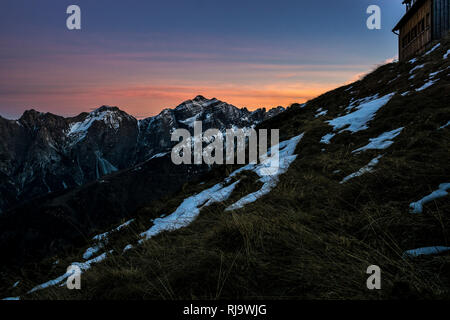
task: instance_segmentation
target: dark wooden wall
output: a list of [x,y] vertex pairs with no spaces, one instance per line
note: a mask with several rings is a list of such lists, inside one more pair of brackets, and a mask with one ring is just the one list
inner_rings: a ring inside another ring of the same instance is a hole
[[450,0],[433,0],[433,22],[432,37],[434,41],[443,37],[447,34],[450,29],[450,24],[449,20],[450,14]]
[[[399,39],[399,59],[402,60],[409,58],[424,51],[432,40],[432,25],[433,21],[432,16],[432,7],[433,1],[443,1],[441,0],[427,0],[422,5],[408,21],[400,28]],[[447,2],[450,0],[442,0]]]

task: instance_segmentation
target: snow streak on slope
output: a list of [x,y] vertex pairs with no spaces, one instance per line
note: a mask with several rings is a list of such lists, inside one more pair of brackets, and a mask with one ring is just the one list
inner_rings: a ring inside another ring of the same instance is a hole
[[372,172],[374,167],[378,164],[379,160],[382,156],[383,155],[380,155],[375,158],[371,160],[368,164],[357,171],[347,176],[340,182],[341,184],[346,182],[351,179],[362,175],[369,172]]
[[120,225],[114,229],[110,231],[97,235],[93,237],[93,240],[101,241],[101,240],[105,241],[111,232],[119,231],[120,230],[125,227],[126,227],[132,223],[135,219],[132,219]]
[[263,183],[261,189],[245,196],[227,208],[227,211],[241,208],[247,204],[255,201],[270,192],[278,183],[280,175],[286,172],[292,162],[296,159],[297,155],[294,155],[295,149],[298,143],[304,135],[302,134],[287,141],[285,141],[279,144],[279,167],[276,173],[271,175],[266,175],[265,172],[270,166],[271,159],[266,155],[265,159],[258,165],[253,165],[251,164],[238,170],[249,170],[253,171],[261,177],[258,181]]
[[447,51],[445,55],[444,53],[443,59],[447,59],[449,57],[450,53],[450,49],[448,50]]
[[271,169],[272,158],[268,155],[270,151],[262,158],[260,164],[250,164],[234,171],[222,182],[197,194],[187,198],[181,204],[173,213],[163,218],[155,219],[152,227],[140,235],[146,240],[164,231],[169,231],[178,229],[189,225],[199,214],[201,209],[214,203],[224,201],[228,199],[236,187],[240,180],[230,184],[231,178],[241,172],[248,170],[254,171],[262,178],[258,179],[265,184],[260,190],[245,197],[226,209],[231,210],[239,208],[246,204],[254,201],[274,188],[277,184],[279,175],[287,171],[288,167],[295,159],[297,155],[293,155],[296,146],[304,134],[302,134],[279,144],[279,167],[276,173],[272,175],[266,175]]
[[423,55],[425,56],[431,53],[439,47],[440,47],[441,44],[439,43],[437,44],[427,52]]
[[367,123],[373,119],[377,111],[389,102],[389,100],[393,97],[395,93],[391,93],[380,98],[369,100],[371,101],[364,102],[357,106],[355,111],[340,117],[327,121],[335,130],[342,129],[340,132],[347,131],[354,133],[368,128]]
[[418,88],[414,90],[418,92],[422,91],[435,84],[439,79],[435,79],[437,80],[428,80],[424,85],[419,88]]
[[385,149],[392,145],[394,142],[392,141],[395,137],[399,135],[403,129],[403,127],[396,129],[382,134],[375,138],[370,138],[370,143],[365,146],[362,147],[351,152],[354,153],[360,152],[362,151],[376,149],[378,150]]
[[124,247],[122,252],[125,252],[133,248],[133,245],[129,244]]
[[442,69],[444,70],[439,70],[435,72],[430,73],[428,78],[424,84],[419,88],[415,89],[416,92],[419,92],[424,90],[433,85],[438,81],[441,79],[436,79],[436,76],[442,72],[446,70],[447,69]]
[[321,138],[320,143],[329,144],[330,144],[330,140],[337,134],[334,133],[330,133],[325,135]]
[[440,127],[439,128],[439,129],[443,129],[449,126],[450,126],[450,121],[447,122],[447,123]]
[[108,241],[108,237],[112,232],[119,231],[130,224],[135,220],[133,219],[130,220],[122,224],[110,231],[97,235],[93,237],[93,240],[97,241],[98,243],[93,246],[88,248],[83,255],[83,259],[88,259],[95,255],[97,252],[101,250]]
[[140,235],[145,239],[148,239],[164,231],[169,231],[178,229],[189,225],[198,215],[201,209],[214,203],[226,200],[231,194],[239,181],[237,181],[225,187],[223,183],[217,184],[210,188],[203,191],[184,200],[182,204],[171,214],[163,218],[156,218],[152,227]]
[[161,152],[163,153],[158,153],[152,156],[151,156],[149,160],[151,160],[155,158],[159,158],[164,156],[170,152]]
[[440,246],[433,246],[429,247],[425,247],[414,249],[408,250],[403,253],[403,256],[407,257],[407,256],[411,257],[415,257],[423,255],[427,255],[438,254],[443,253],[447,251],[450,251],[450,247]]
[[410,206],[412,213],[422,213],[423,209],[423,205],[426,203],[434,200],[448,195],[448,194],[447,190],[450,189],[450,183],[443,183],[439,185],[439,189],[434,191],[430,194],[428,195],[416,202],[411,203]]
[[[31,289],[28,293],[32,293],[36,291],[60,284],[70,276],[74,274],[74,270],[73,272],[68,272],[54,279],[37,286]],[[92,259],[82,263],[78,262],[72,263],[72,265],[78,266],[82,272],[83,272],[89,269],[93,263],[97,263],[102,261],[106,258],[107,254],[108,253],[104,253]]]
[[315,114],[315,118],[319,118],[318,117],[326,115],[328,112],[328,110],[323,110],[322,108],[318,108],[320,109],[317,109],[317,113]]
[[[32,293],[36,291],[41,290],[53,286],[61,284],[65,280],[75,272],[66,272],[66,273],[56,278],[34,287],[27,293]],[[105,252],[96,257],[91,259],[84,262],[75,262],[71,264],[79,267],[82,272],[90,269],[91,265],[103,261],[107,257],[107,253]],[[120,225],[111,231],[100,234],[93,237],[94,240],[99,241],[107,242],[108,236],[111,232],[118,231],[127,226],[135,220],[132,219]],[[104,246],[101,242],[95,246],[91,247],[87,249],[83,256],[84,259],[88,259],[96,253]],[[132,248],[132,246],[128,245],[125,251]],[[112,250],[108,252],[108,253],[112,253]]]
[[99,244],[88,248],[83,255],[83,259],[88,259],[95,255],[95,254],[103,248],[103,244]]
[[419,65],[410,70],[409,74],[410,73],[411,74],[415,73],[413,72],[419,69],[422,69],[425,65],[426,64],[422,64],[420,65]]

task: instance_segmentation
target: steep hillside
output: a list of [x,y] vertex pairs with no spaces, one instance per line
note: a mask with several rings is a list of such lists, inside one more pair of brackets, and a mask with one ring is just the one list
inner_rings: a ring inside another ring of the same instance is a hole
[[46,257],[50,257],[72,251],[74,246],[83,246],[88,240],[90,234],[100,231],[124,219],[130,218],[135,210],[148,205],[154,200],[178,191],[188,181],[197,181],[199,175],[208,171],[208,166],[190,165],[175,166],[170,160],[170,155],[157,157],[128,169],[108,175],[79,187],[52,193],[32,200],[22,205],[16,207],[0,216],[0,252],[4,258],[0,266],[0,270],[35,263]]
[[[130,215],[133,219],[109,227],[104,234],[92,233],[90,243],[68,254],[43,261],[36,267],[27,266],[15,272],[3,273],[3,295],[32,299],[126,299],[307,298],[343,299],[348,298],[378,299],[383,298],[450,298],[450,215],[450,199],[446,190],[450,189],[450,58],[450,41],[446,40],[414,60],[383,65],[354,84],[336,89],[302,105],[296,104],[281,114],[261,124],[258,128],[280,128],[280,147],[281,169],[278,176],[261,176],[265,163],[258,165],[218,167],[198,182],[187,183],[178,194],[158,199]],[[69,290],[60,286],[68,276],[65,268],[76,260],[82,271],[82,290]],[[382,273],[382,290],[368,290],[366,286],[366,268],[371,265],[379,265]]]

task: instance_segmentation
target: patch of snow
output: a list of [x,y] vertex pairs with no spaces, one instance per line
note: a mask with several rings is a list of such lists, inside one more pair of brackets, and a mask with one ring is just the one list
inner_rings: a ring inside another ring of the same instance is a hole
[[125,252],[133,248],[133,245],[129,244],[125,246],[123,250],[123,252]]
[[417,89],[414,90],[418,92],[424,90],[429,87],[436,83],[439,79],[435,79],[437,80],[428,80],[428,82],[427,82],[421,87]]
[[414,72],[415,71],[424,67],[425,65],[426,64],[423,64],[419,65],[415,67],[411,70],[410,70],[409,74],[413,74]]
[[321,108],[316,111],[319,113],[316,113],[315,118],[317,118],[321,116],[323,116],[327,114],[328,110],[322,110],[322,108]]
[[432,73],[430,73],[429,78],[433,78],[437,75],[443,71],[445,70],[440,70]]
[[7,301],[11,301],[20,300],[20,297],[8,297],[1,300]]
[[21,280],[17,281],[13,284],[12,288],[15,288],[19,285],[20,281]]
[[347,131],[354,133],[368,128],[367,123],[373,119],[377,111],[387,104],[390,100],[396,93],[391,93],[379,98],[371,100],[367,100],[356,107],[357,110],[343,116],[327,121],[335,130],[342,129],[340,132]]
[[159,158],[164,156],[168,154],[168,152],[164,152],[162,153],[158,153],[152,156],[151,157],[149,160],[156,158]]
[[445,252],[450,251],[450,247],[440,246],[433,246],[429,247],[425,247],[414,249],[408,250],[403,253],[403,256],[415,257],[423,255],[428,255],[439,254]]
[[334,133],[330,133],[325,135],[321,138],[320,143],[329,144],[330,144],[330,140],[337,134]]
[[341,182],[340,183],[342,184],[353,178],[357,177],[369,172],[372,172],[374,167],[378,164],[379,160],[382,156],[383,155],[380,155],[375,158],[371,160],[368,164],[357,171],[343,178]]
[[[53,286],[57,285],[61,283],[74,273],[74,271],[72,272],[67,272],[64,274],[52,280],[46,282],[35,287],[31,289],[28,293],[32,293],[36,291],[40,290]],[[77,262],[71,264],[78,266],[81,270],[83,272],[89,269],[93,263],[97,263],[102,261],[107,257],[107,253],[106,252],[96,257],[96,258],[81,263]],[[112,251],[108,252],[111,253]]]
[[198,215],[203,207],[208,206],[214,203],[226,200],[231,194],[236,186],[239,182],[239,180],[225,187],[223,183],[219,183],[210,188],[190,197],[186,198],[174,212],[163,218],[158,218],[153,221],[153,226],[146,231],[141,233],[141,237],[145,239],[149,239],[164,231],[172,231],[189,225]]
[[410,92],[411,91],[407,91],[403,93],[400,95],[404,96],[408,95]]
[[[352,98],[350,101],[350,103],[345,109],[347,112],[348,113],[350,112],[358,106],[356,105],[360,105],[362,104],[376,99],[379,97],[378,94],[375,94],[375,95],[359,99]],[[342,108],[341,106],[340,108]]]
[[388,82],[388,84],[390,84],[401,77],[400,73],[399,75],[398,75],[393,79]]
[[83,259],[87,260],[93,256],[103,248],[103,244],[99,244],[97,245],[96,245],[87,249],[83,255]]
[[359,152],[367,150],[371,150],[375,149],[378,150],[385,149],[392,145],[395,142],[391,141],[400,134],[404,127],[401,127],[394,130],[387,132],[383,133],[377,137],[376,138],[372,138],[368,139],[371,141],[367,145],[353,151],[351,152],[354,153]]
[[409,64],[410,63],[414,64],[417,60],[417,58],[412,58],[414,59],[409,60]]
[[448,50],[447,51],[443,56],[443,59],[447,59],[449,57],[450,53],[450,49]]
[[423,206],[424,204],[434,200],[448,195],[448,194],[447,190],[450,189],[450,183],[442,183],[441,185],[440,183],[438,190],[436,190],[431,193],[418,201],[411,203],[410,206],[412,213],[422,213],[423,211]]
[[424,54],[424,56],[425,56],[431,53],[439,47],[440,47],[441,44],[439,43],[434,46],[434,47]]
[[439,128],[439,129],[443,129],[449,126],[450,126],[450,122],[449,120],[446,124],[440,127]]
[[135,219],[131,219],[122,224],[110,231],[94,236],[92,239],[98,241],[103,241],[107,240],[108,237],[111,232],[118,231],[125,227],[126,227],[132,223]]
[[[253,171],[261,177],[258,181],[263,183],[261,189],[245,196],[227,208],[226,211],[239,209],[247,204],[255,201],[270,192],[278,184],[279,176],[287,171],[291,163],[296,159],[297,155],[294,155],[295,149],[297,145],[304,135],[302,134],[292,138],[279,144],[279,167],[276,172],[268,176],[266,172],[271,163],[271,158],[266,156],[265,160],[260,163],[262,164],[254,165],[256,164],[245,166],[249,169]],[[236,171],[243,170],[241,168]]]

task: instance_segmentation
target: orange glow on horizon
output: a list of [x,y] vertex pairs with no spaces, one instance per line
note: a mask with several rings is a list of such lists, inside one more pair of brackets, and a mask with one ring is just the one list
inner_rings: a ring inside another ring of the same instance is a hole
[[[343,84],[327,85],[315,84],[297,84],[279,83],[259,87],[255,86],[235,86],[231,85],[213,86],[192,85],[188,86],[158,86],[151,85],[145,86],[121,87],[117,85],[101,88],[91,88],[82,90],[45,92],[37,94],[33,93],[21,96],[21,101],[26,100],[25,109],[35,109],[42,112],[49,112],[65,116],[75,116],[82,112],[88,112],[102,105],[115,106],[139,119],[157,115],[165,108],[174,108],[186,100],[193,99],[196,95],[201,95],[209,99],[215,98],[240,108],[246,107],[250,111],[260,108],[270,109],[279,106],[287,107],[294,103],[303,103]],[[14,104],[15,98],[11,97],[10,101]]]
[[143,118],[156,115],[166,108],[174,108],[184,101],[192,99],[199,94],[209,99],[215,98],[240,108],[246,107],[250,111],[260,108],[270,109],[279,106],[287,107],[294,103],[303,103],[337,87],[339,85],[320,86],[320,85],[302,88],[300,86],[286,85],[286,83],[283,87],[274,85],[264,88],[243,87],[239,88],[231,86],[216,87],[188,86],[185,87],[179,86],[168,87],[164,86],[145,86],[129,88],[98,89],[87,95],[84,94],[79,98],[85,101],[85,104],[94,108],[100,105],[112,105],[116,106],[137,118]]

